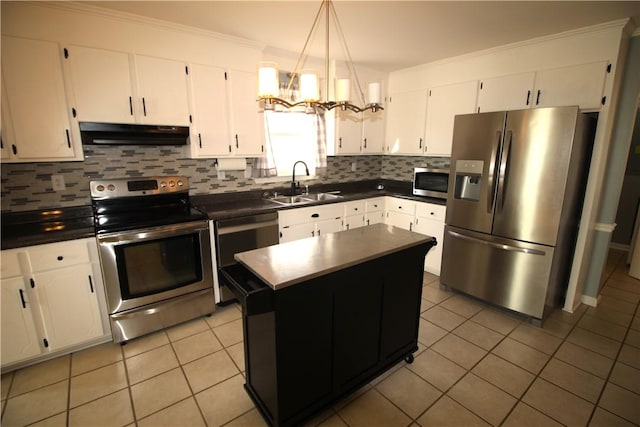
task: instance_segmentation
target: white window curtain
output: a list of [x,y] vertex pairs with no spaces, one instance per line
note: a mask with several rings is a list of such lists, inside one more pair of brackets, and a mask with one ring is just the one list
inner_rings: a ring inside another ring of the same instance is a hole
[[317,112],[313,115],[298,111],[265,111],[265,143],[266,147],[264,156],[255,160],[252,175],[258,178],[263,178],[281,176],[291,176],[292,167],[295,162],[301,160],[307,164],[311,175],[320,176],[326,174],[327,163],[326,156],[326,128],[324,114]]

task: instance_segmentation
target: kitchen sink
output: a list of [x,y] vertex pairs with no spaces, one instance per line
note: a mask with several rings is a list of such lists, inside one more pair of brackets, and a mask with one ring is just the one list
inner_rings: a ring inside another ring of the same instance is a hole
[[317,201],[324,201],[338,199],[344,196],[328,193],[310,193],[312,194],[307,194],[292,196],[280,196],[274,197],[267,199],[273,202],[284,205],[294,205],[314,202]]
[[338,199],[343,197],[343,196],[335,194],[329,193],[314,193],[301,196],[309,199],[313,201],[322,201]]

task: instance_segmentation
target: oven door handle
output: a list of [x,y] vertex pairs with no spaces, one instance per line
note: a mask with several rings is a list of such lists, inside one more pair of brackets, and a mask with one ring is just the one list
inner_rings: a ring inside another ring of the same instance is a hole
[[195,222],[174,224],[166,226],[156,227],[125,232],[120,232],[103,235],[98,235],[97,239],[100,244],[123,244],[136,243],[144,241],[155,240],[168,237],[172,237],[201,232],[204,231],[208,232],[208,222],[197,221]]
[[222,235],[239,232],[262,228],[272,226],[278,226],[278,219],[268,221],[251,223],[247,224],[243,224],[228,226],[223,226],[218,228],[218,235]]

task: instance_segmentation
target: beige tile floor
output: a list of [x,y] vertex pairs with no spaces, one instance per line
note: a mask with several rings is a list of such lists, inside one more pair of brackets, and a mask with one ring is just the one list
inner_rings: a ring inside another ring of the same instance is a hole
[[[554,312],[540,330],[517,318],[461,295],[440,289],[437,276],[425,275],[418,351],[413,364],[403,363],[311,420],[308,425],[335,426],[587,426],[640,426],[640,281],[627,276],[622,252],[611,251],[606,273],[607,280],[598,308],[582,306],[576,313]],[[212,317],[197,320],[120,345],[106,344],[2,375],[2,426],[259,426],[266,425],[244,390],[241,313],[236,305],[218,309]]]

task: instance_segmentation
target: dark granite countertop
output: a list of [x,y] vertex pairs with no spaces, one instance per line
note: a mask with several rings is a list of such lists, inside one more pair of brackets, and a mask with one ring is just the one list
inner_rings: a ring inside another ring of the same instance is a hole
[[1,250],[34,245],[91,237],[95,237],[92,207],[87,205],[74,207],[56,208],[18,212],[2,213],[1,238]]
[[[275,190],[280,195],[288,193],[288,188],[216,194],[191,196],[191,204],[207,214],[210,219],[217,220],[241,216],[272,212],[287,209],[293,209],[312,205],[344,202],[375,197],[388,196],[400,197],[418,201],[445,205],[447,200],[412,195],[412,182],[385,180],[369,180],[363,181],[319,185],[308,188],[310,193],[330,192],[338,191],[342,197],[337,199],[288,206],[269,201],[268,197],[272,196]],[[377,188],[382,185],[382,189]]]
[[[412,195],[412,182],[385,180],[368,180],[364,181],[316,185],[309,188],[310,193],[337,191],[344,197],[328,201],[323,201],[287,206],[267,200],[275,191],[279,194],[285,194],[289,189],[285,187],[273,189],[203,195],[194,195],[190,197],[192,205],[207,214],[210,219],[214,220],[272,212],[284,209],[293,209],[311,205],[336,203],[381,196],[392,196],[445,205],[445,200]],[[0,241],[2,250],[90,237],[95,237],[93,214],[91,205],[2,213],[2,219]]]

